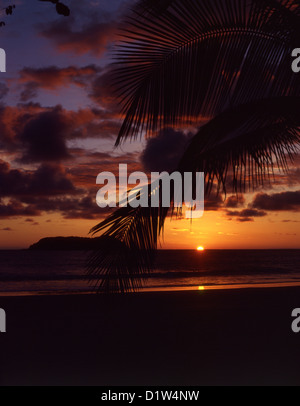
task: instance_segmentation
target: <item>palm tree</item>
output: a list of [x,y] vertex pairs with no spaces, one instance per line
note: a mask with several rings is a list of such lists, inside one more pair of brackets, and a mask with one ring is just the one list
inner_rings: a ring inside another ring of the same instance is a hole
[[[177,128],[191,123],[199,128],[182,157],[177,169],[181,172],[205,172],[207,196],[216,184],[219,193],[226,192],[226,186],[230,178],[234,192],[253,189],[270,179],[275,167],[285,171],[299,143],[300,79],[291,69],[293,49],[299,47],[300,17],[300,3],[295,0],[140,0],[122,27],[123,41],[117,45],[114,57],[112,80],[116,94],[120,102],[124,119],[115,145],[143,135],[152,136],[165,127]],[[101,243],[97,252],[93,254],[89,262],[88,273],[99,278],[98,289],[119,292],[134,290],[141,286],[143,276],[152,270],[154,254],[169,211],[163,208],[128,208],[119,209],[90,231],[94,234],[102,232]],[[147,193],[151,194],[151,184]]]

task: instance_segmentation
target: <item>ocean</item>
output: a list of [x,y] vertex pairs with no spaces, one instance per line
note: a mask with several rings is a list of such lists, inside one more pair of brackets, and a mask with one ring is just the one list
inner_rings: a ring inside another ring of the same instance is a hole
[[[151,276],[145,278],[143,291],[199,290],[255,287],[290,286],[300,285],[300,250],[207,250],[203,252],[181,250],[173,251],[158,251],[155,270]],[[0,251],[0,296],[60,294],[75,294],[94,293],[96,280],[88,282],[85,271],[88,253],[78,251],[34,251],[20,250],[18,251]]]

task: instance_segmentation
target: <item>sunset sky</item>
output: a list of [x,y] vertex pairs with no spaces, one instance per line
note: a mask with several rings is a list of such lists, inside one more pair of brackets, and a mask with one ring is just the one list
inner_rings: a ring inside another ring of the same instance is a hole
[[[1,41],[0,45],[7,53],[7,73],[0,73],[0,150],[0,249],[24,248],[44,237],[53,236],[87,236],[90,229],[106,215],[107,211],[100,209],[96,203],[96,177],[100,172],[109,171],[118,174],[118,164],[128,164],[129,171],[140,170],[148,172],[164,169],[163,165],[178,159],[188,138],[187,132],[169,129],[159,135],[156,139],[127,142],[119,148],[113,148],[121,123],[120,110],[107,86],[107,74],[111,47],[117,36],[116,26],[130,6],[131,0],[119,0],[63,1],[71,10],[71,17],[59,16],[51,2],[42,2],[35,0],[15,0],[16,8],[12,16],[3,16],[7,26],[0,28]],[[210,249],[269,248],[300,248],[299,230],[300,214],[300,156],[296,156],[288,174],[276,173],[271,185],[235,198],[230,192],[226,197],[213,195],[207,200],[204,217],[198,221],[167,219],[162,248],[195,249],[200,245]],[[2,0],[3,8],[11,2]]]

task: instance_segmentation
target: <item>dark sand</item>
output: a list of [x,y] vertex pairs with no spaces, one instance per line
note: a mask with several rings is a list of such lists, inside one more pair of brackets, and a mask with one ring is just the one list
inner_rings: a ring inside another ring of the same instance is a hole
[[300,288],[263,289],[170,293],[147,293],[108,297],[86,296],[59,296],[0,298],[0,308],[5,308],[7,315],[7,334],[0,334],[0,385],[147,385],[300,385],[300,334],[294,334],[291,329],[292,309],[300,307]]

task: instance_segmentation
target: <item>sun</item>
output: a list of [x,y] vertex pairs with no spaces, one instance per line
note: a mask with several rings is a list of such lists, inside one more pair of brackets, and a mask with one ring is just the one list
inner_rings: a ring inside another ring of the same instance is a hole
[[206,249],[202,246],[198,246],[197,248],[198,249],[196,250],[200,252],[205,250]]

